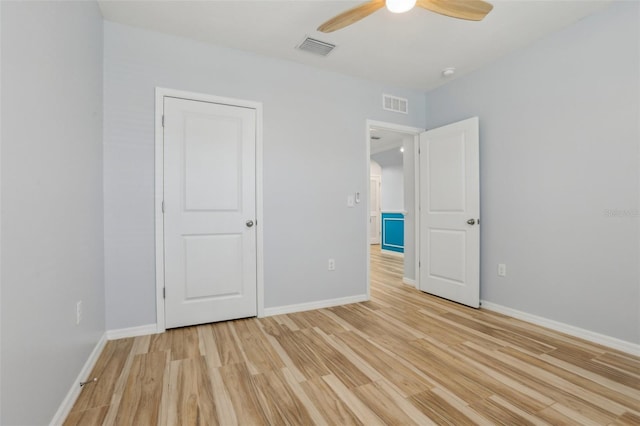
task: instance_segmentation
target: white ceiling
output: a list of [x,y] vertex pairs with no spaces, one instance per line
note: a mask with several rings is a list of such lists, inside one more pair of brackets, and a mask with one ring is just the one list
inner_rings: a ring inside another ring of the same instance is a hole
[[[403,145],[403,141],[405,134],[399,132],[383,129],[375,128],[371,128],[370,135],[372,138],[370,141],[370,154],[372,155],[390,150],[396,149],[398,150]],[[374,136],[377,139],[373,139]]]
[[[567,26],[605,6],[610,0],[553,1],[529,0],[492,0],[493,10],[482,22],[471,22],[449,18],[418,8],[401,15],[392,14],[383,8],[372,15],[344,29],[328,34],[316,31],[317,26],[337,14],[363,2],[352,1],[292,0],[286,1],[272,0],[198,1],[100,0],[99,4],[105,19],[116,22],[186,37],[221,46],[234,48],[300,63],[391,85],[416,89],[429,90],[447,82],[440,74],[445,67],[454,67],[458,70],[453,78],[463,75],[543,36]],[[294,49],[307,36],[336,44],[337,48],[325,58]]]

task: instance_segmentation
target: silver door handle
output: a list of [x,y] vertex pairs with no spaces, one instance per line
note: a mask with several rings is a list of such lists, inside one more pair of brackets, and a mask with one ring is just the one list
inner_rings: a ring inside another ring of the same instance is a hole
[[467,220],[467,224],[471,225],[475,225],[476,222],[475,219],[472,218],[472,219]]
[[253,226],[254,224],[253,220],[249,220],[246,222],[246,226],[249,228]]

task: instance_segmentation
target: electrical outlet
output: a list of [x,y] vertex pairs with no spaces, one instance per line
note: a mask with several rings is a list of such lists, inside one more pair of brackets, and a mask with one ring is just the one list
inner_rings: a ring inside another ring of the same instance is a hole
[[77,301],[76,304],[76,325],[78,325],[81,323],[82,317],[82,301]]
[[498,264],[498,268],[497,272],[498,276],[505,277],[506,275],[506,264]]
[[330,271],[334,271],[335,269],[335,259],[329,259],[328,262],[328,270]]

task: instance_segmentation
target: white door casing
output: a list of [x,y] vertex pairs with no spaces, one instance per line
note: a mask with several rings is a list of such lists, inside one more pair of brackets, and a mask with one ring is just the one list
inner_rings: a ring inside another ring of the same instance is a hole
[[370,244],[380,244],[381,224],[380,220],[381,216],[380,211],[380,200],[381,180],[381,176],[375,175],[371,175],[370,180]]
[[480,244],[479,211],[479,119],[475,117],[422,133],[420,139],[420,290],[472,307],[479,308],[479,258]]
[[164,204],[164,247],[165,327],[169,328],[253,316],[257,315],[256,150],[256,109],[241,106],[164,96],[163,100],[164,128],[163,158]]

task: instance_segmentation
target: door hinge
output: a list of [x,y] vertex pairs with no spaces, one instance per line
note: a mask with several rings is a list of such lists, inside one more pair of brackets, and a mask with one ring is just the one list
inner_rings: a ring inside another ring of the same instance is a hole
[[165,206],[164,199],[161,204],[161,208],[163,215],[165,212]]
[[166,289],[167,288],[163,287],[163,299],[166,298]]
[[161,119],[162,125],[163,128],[165,124],[165,117],[163,114]]

